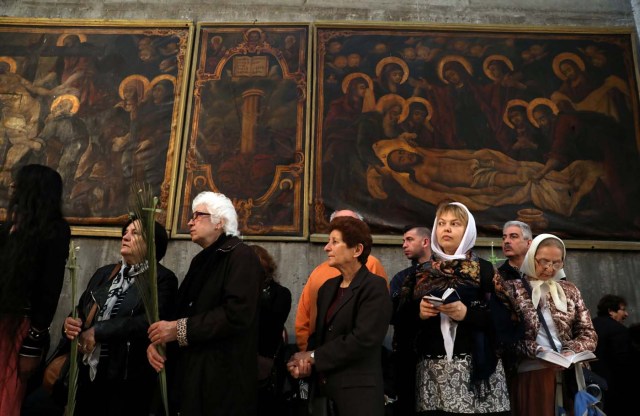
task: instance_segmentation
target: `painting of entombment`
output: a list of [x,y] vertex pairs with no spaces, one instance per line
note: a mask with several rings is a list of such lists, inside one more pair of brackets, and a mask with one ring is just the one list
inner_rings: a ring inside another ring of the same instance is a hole
[[315,149],[311,233],[326,233],[329,214],[336,209],[352,208],[362,213],[377,234],[398,234],[406,224],[432,224],[438,203],[450,199],[462,202],[474,212],[481,236],[500,236],[503,222],[517,219],[530,223],[535,233],[550,232],[569,239],[632,240],[640,237],[639,129],[637,80],[631,33],[582,31],[550,33],[512,28],[497,29],[359,26],[325,25],[316,27]]

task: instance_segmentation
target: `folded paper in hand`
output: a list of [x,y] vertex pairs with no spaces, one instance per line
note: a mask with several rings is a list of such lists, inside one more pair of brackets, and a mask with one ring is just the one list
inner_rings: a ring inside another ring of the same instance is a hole
[[568,355],[564,355],[558,352],[551,350],[543,350],[545,351],[540,351],[535,355],[540,359],[556,364],[565,368],[569,367],[574,363],[596,359],[596,357],[594,353],[590,351],[585,351],[578,353]]
[[427,295],[422,298],[426,300],[434,306],[438,307],[445,303],[449,303],[454,302],[460,300],[456,290],[452,288],[447,288],[441,297],[431,295]]

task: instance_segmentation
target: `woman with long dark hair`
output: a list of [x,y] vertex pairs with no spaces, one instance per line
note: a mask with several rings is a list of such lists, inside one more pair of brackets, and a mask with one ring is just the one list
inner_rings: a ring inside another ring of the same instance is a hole
[[0,263],[4,271],[0,274],[0,414],[4,416],[18,416],[28,379],[41,362],[49,345],[49,327],[55,313],[63,283],[64,273],[70,238],[70,229],[61,212],[62,178],[54,169],[40,165],[26,165],[18,171],[13,184],[6,220],[0,228]]

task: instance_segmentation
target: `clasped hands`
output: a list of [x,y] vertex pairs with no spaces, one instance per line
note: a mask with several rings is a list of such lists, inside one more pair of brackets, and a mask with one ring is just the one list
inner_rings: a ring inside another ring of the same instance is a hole
[[456,321],[463,321],[467,312],[467,308],[462,301],[457,301],[446,304],[443,304],[439,306],[435,306],[423,298],[420,303],[419,317],[423,320],[436,316],[440,313],[443,313],[447,315],[452,319]]
[[287,368],[293,378],[297,379],[307,377],[311,375],[312,371],[312,367],[314,364],[314,360],[311,356],[311,352],[307,351],[305,352],[297,352],[291,357],[287,363]]

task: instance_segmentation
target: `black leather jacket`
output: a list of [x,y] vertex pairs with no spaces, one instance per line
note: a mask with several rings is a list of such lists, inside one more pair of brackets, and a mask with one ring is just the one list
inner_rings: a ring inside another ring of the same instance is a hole
[[[97,343],[108,343],[109,349],[108,379],[122,380],[142,377],[149,374],[153,375],[153,370],[149,364],[146,355],[146,350],[149,344],[147,333],[148,324],[142,299],[139,294],[137,284],[132,284],[125,294],[116,317],[102,321],[98,321],[99,312],[97,313],[92,325],[95,329],[95,339]],[[111,264],[98,269],[92,277],[78,304],[79,316],[84,323],[95,301],[101,309],[105,305],[111,283],[110,277],[117,265]],[[160,318],[166,320],[173,318],[177,291],[178,281],[174,273],[158,263],[158,295]]]

